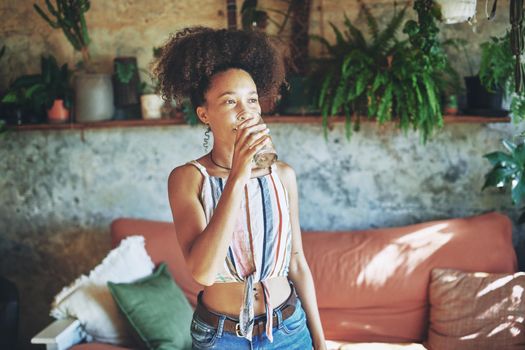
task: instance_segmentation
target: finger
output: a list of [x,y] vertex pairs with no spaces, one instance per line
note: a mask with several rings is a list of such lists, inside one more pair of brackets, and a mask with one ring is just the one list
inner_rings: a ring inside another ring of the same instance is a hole
[[266,128],[265,129],[252,133],[246,136],[243,140],[242,145],[244,145],[247,147],[249,147],[256,143],[264,137],[269,135],[269,130],[270,129]]
[[248,148],[247,156],[250,158],[252,158],[265,146],[270,142],[270,138],[268,137],[266,137],[256,142],[255,144]]
[[261,116],[251,116],[241,122],[238,123],[237,126],[238,129],[246,128],[250,126],[261,124],[262,120],[260,117]]
[[254,137],[251,135],[255,135],[255,137],[260,133],[262,132],[268,134],[269,130],[266,126],[266,124],[261,124],[253,126],[243,129],[238,132],[239,136],[239,143],[244,144],[245,144],[247,139]]
[[256,119],[254,116],[251,116],[237,124],[237,129],[239,129],[243,128],[247,126]]
[[248,147],[248,149],[253,150],[255,149],[257,151],[264,146],[270,142],[271,138],[269,135],[265,135],[263,136],[255,141],[255,142]]

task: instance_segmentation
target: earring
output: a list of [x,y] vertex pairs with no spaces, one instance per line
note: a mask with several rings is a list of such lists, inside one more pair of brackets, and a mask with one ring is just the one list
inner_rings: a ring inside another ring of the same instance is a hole
[[208,152],[210,136],[211,129],[209,125],[210,124],[207,124],[207,128],[204,133],[203,148],[204,146],[205,152]]

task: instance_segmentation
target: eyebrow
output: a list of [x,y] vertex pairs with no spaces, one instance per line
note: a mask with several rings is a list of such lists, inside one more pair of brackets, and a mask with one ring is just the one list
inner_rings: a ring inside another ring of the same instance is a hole
[[[226,95],[235,95],[235,92],[231,91],[227,91],[223,93],[218,96],[217,98],[220,98]],[[254,90],[249,92],[250,95],[255,94],[257,94],[257,91]]]

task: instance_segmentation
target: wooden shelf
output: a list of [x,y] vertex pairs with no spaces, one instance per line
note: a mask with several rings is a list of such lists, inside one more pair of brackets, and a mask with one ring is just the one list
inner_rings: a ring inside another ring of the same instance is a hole
[[[114,120],[84,123],[45,124],[30,124],[15,126],[8,126],[8,129],[18,131],[41,130],[65,130],[111,128],[144,127],[152,127],[176,125],[187,125],[183,119],[166,119],[148,120],[138,119],[136,120]],[[445,124],[456,123],[476,123],[480,124],[489,123],[507,123],[511,121],[510,117],[488,117],[476,116],[446,115],[444,119]],[[270,116],[263,116],[266,123],[314,124],[322,124],[322,117],[318,116],[302,116],[288,115],[286,116],[276,115]],[[344,123],[345,117],[334,117],[329,119],[329,124],[338,123]],[[360,122],[365,123],[375,122],[375,119],[370,119],[363,117]]]

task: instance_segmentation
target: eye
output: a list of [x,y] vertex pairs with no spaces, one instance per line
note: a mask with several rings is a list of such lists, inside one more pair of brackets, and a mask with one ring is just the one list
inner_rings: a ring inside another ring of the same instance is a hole
[[233,99],[228,99],[224,102],[227,104],[235,104],[235,100]]
[[251,103],[255,103],[259,100],[256,98],[250,98],[249,101]]

